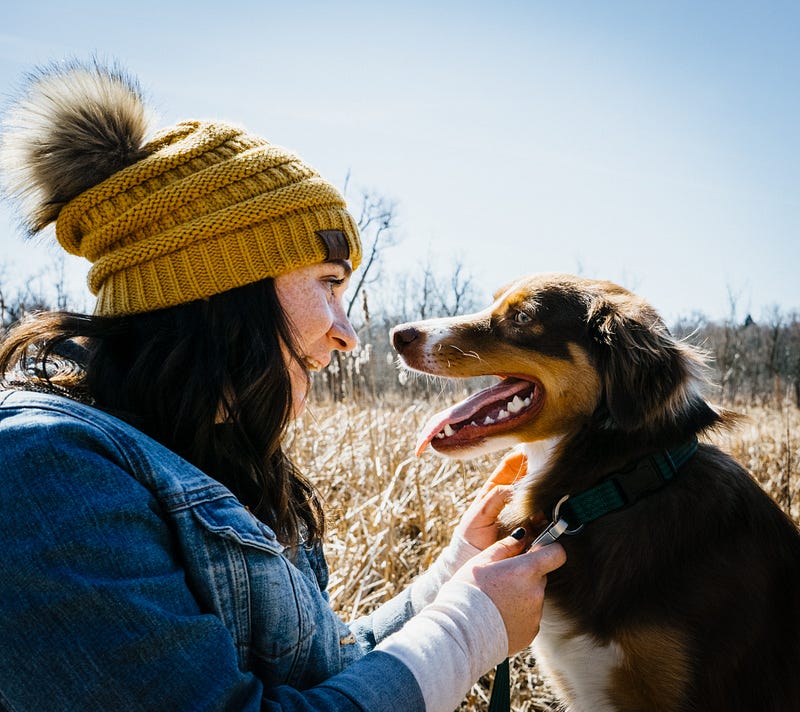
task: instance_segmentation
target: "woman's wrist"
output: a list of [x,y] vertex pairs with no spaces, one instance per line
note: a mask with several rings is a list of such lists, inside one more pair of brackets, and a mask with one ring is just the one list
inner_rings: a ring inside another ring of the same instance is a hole
[[473,683],[507,656],[508,640],[503,620],[497,608],[490,598],[475,586],[461,581],[450,581],[443,585],[435,600],[407,623],[402,629],[382,642],[377,649],[396,656],[409,668],[420,686],[426,703],[426,712],[449,712],[456,708]]
[[457,530],[448,545],[430,567],[412,583],[410,593],[413,610],[417,613],[434,600],[443,585],[452,578],[453,574],[470,559],[481,551],[466,541]]

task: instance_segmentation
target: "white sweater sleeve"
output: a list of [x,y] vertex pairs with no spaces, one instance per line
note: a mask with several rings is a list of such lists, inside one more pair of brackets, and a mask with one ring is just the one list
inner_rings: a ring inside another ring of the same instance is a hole
[[457,707],[472,685],[484,674],[507,657],[508,641],[504,623],[497,608],[488,596],[476,587],[461,581],[449,581],[442,586],[434,601],[406,623],[401,629],[384,640],[377,648],[398,658],[409,668],[420,686],[426,705],[426,712],[450,712]]
[[455,532],[449,544],[429,568],[414,580],[410,588],[410,597],[414,613],[419,613],[425,606],[433,601],[443,584],[450,580],[454,573],[471,558],[481,552],[478,548],[467,542],[461,535]]

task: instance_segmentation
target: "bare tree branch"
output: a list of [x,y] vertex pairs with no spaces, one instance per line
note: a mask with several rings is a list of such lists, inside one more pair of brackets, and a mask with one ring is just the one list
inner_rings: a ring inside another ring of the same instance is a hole
[[362,195],[361,209],[358,221],[358,225],[362,239],[362,243],[366,248],[362,257],[362,266],[359,272],[359,279],[350,297],[346,315],[350,318],[352,310],[369,278],[379,271],[379,261],[383,250],[394,243],[394,236],[392,232],[396,221],[395,204],[384,197],[365,191]]

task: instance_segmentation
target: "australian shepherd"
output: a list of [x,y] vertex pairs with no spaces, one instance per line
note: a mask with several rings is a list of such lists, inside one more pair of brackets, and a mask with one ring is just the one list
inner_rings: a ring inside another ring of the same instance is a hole
[[392,329],[392,342],[408,369],[453,378],[495,375],[499,382],[431,418],[421,435],[418,452],[429,444],[442,455],[464,458],[518,445],[530,462],[504,518],[510,527],[552,517],[568,555],[567,565],[549,575],[545,611],[533,649],[539,666],[571,712],[709,712],[800,711],[800,537],[796,526],[738,463],[716,447],[696,439],[712,429],[729,426],[736,417],[711,405],[703,395],[706,367],[700,352],[672,337],[656,311],[641,298],[612,283],[550,273],[521,279],[500,290],[488,309],[469,315],[403,324]]

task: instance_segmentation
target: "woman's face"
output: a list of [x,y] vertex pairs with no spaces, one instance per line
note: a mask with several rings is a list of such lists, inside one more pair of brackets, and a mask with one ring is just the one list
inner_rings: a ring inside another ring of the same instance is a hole
[[349,260],[336,260],[302,267],[276,277],[274,282],[280,304],[294,332],[297,350],[303,361],[302,365],[284,352],[290,374],[293,398],[292,417],[297,417],[303,410],[307,395],[308,385],[305,370],[317,371],[329,364],[333,350],[348,351],[353,349],[357,342],[357,337],[344,311],[343,298],[352,270]]

